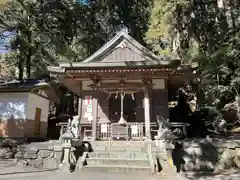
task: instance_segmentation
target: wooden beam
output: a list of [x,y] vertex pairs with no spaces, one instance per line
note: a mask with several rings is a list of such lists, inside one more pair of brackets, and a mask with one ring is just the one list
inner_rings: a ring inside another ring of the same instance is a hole
[[[132,73],[102,73],[98,75],[98,78],[101,79],[113,79],[115,78],[120,79],[124,78],[129,79],[134,79],[141,78],[147,76],[154,78],[167,78],[169,77],[169,73],[165,72],[147,72],[143,73],[139,72],[134,72],[136,73],[130,72]],[[74,74],[74,78],[75,80],[79,80],[88,79],[88,78],[93,79],[93,77],[89,76],[83,76],[80,74]],[[71,79],[73,78],[65,77],[66,81],[67,79]]]

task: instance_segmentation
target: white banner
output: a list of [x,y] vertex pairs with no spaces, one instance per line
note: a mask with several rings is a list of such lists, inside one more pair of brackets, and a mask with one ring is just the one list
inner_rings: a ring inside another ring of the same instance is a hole
[[101,133],[107,133],[107,124],[101,124]]
[[138,126],[136,125],[131,125],[131,132],[133,135],[137,135],[138,133]]
[[87,105],[92,104],[92,96],[85,96],[84,99],[84,104]]

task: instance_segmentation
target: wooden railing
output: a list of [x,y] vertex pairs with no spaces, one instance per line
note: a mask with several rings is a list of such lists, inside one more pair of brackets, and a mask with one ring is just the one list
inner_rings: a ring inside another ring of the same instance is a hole
[[98,123],[97,135],[98,135],[97,139],[104,140],[109,140],[111,137],[111,128],[112,130],[111,125],[110,123]]
[[128,123],[128,124],[130,131],[130,136],[131,140],[143,140],[145,138],[144,123],[139,123],[135,122],[137,123]]
[[98,139],[103,140],[118,139],[123,138],[127,140],[143,140],[145,136],[144,135],[144,123],[137,123],[139,122],[134,123],[130,122],[123,125],[121,125],[117,123],[110,123],[98,124]]
[[[124,125],[121,125],[117,123],[98,123],[97,130],[97,139],[102,140],[107,140],[123,138],[127,140],[143,140],[145,137],[145,133],[144,129],[145,127],[144,123],[133,122],[129,122]],[[61,135],[66,132],[68,123],[59,123],[56,125],[61,127],[60,134]],[[91,138],[91,128],[89,129],[83,129],[83,135],[87,137],[84,138]]]

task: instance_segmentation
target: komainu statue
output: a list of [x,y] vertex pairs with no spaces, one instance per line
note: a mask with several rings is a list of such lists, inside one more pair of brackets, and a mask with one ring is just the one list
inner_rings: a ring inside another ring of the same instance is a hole
[[79,138],[79,131],[80,125],[79,120],[79,116],[74,116],[72,121],[71,122],[71,131],[73,134],[74,138]]
[[169,133],[169,129],[168,124],[169,123],[168,120],[165,119],[158,116],[157,115],[158,130],[158,132],[157,137],[160,138],[165,138],[167,133]]
[[79,120],[79,116],[74,116],[72,120],[70,119],[68,120],[67,131],[60,136],[60,140],[62,140],[64,138],[73,138],[71,139],[79,138],[79,131],[80,125]]

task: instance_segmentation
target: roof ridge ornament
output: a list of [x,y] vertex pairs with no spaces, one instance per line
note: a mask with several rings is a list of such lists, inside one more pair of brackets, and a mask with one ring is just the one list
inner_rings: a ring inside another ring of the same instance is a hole
[[118,48],[123,48],[121,49],[125,48],[129,48],[129,45],[128,44],[125,40],[123,41],[117,46],[115,47]]
[[128,28],[123,22],[122,20],[121,23],[119,26],[119,32],[123,32],[127,34],[129,34],[129,32]]

